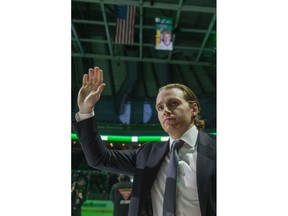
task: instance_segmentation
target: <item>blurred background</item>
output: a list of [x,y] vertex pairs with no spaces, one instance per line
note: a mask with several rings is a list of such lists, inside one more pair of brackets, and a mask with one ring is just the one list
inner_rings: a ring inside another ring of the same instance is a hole
[[[72,66],[71,95],[72,99],[71,114],[72,120],[77,110],[77,94],[82,82],[82,76],[91,67],[98,66],[103,70],[106,86],[99,102],[95,110],[98,125],[102,137],[108,148],[121,149],[129,149],[136,148],[144,144],[146,140],[165,141],[168,135],[164,133],[157,119],[157,113],[154,107],[158,89],[165,84],[176,82],[189,86],[197,95],[202,109],[200,115],[206,122],[206,131],[210,133],[216,133],[216,0],[159,0],[155,1],[135,0],[71,0],[71,50]],[[111,185],[117,181],[114,174],[93,170],[88,167],[81,148],[73,131],[71,129],[72,177],[72,182],[80,175],[87,179],[87,200],[109,200],[109,192]],[[155,45],[159,37],[159,28],[156,24],[156,18],[163,20],[163,26],[166,19],[173,20],[169,27],[172,36],[173,50],[156,50]],[[123,39],[127,33],[128,39]],[[116,36],[122,39],[116,41]],[[106,215],[112,214],[107,210]]]

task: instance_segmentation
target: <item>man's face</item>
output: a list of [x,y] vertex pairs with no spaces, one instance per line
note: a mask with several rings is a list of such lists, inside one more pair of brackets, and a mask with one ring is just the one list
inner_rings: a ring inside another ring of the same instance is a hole
[[161,90],[158,94],[156,101],[156,107],[158,114],[158,118],[163,129],[165,131],[174,139],[178,138],[184,134],[189,128],[193,126],[192,114],[193,115],[197,114],[198,110],[196,103],[190,105],[184,98],[183,91],[177,88],[174,88],[166,90]]
[[164,33],[163,36],[163,41],[165,45],[169,45],[169,44],[171,40],[171,35],[168,33]]

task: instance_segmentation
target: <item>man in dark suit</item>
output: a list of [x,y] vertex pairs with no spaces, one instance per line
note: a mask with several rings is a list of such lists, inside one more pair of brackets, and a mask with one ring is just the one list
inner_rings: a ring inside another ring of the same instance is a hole
[[82,86],[78,95],[78,103],[79,111],[76,115],[76,120],[73,124],[73,128],[77,135],[88,163],[92,167],[103,170],[134,176],[131,200],[129,210],[129,216],[151,215],[156,216],[166,215],[163,212],[163,204],[166,176],[166,171],[170,156],[169,152],[173,141],[180,139],[186,143],[179,149],[179,156],[180,160],[178,166],[176,206],[175,215],[194,216],[216,216],[216,142],[215,138],[202,131],[206,123],[199,117],[200,105],[196,96],[193,91],[184,85],[178,84],[170,84],[160,88],[156,100],[156,109],[158,113],[158,118],[164,131],[169,134],[169,140],[165,143],[148,142],[138,149],[130,150],[111,150],[105,147],[102,141],[94,119],[94,106],[100,98],[102,92],[105,86],[103,82],[103,72],[97,67],[89,69],[88,74],[84,74]]

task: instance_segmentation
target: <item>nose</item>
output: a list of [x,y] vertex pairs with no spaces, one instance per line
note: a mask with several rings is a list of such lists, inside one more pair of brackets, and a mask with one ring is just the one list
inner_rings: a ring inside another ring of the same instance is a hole
[[171,114],[171,110],[165,105],[164,107],[163,114],[166,115],[164,114],[168,115],[166,114]]

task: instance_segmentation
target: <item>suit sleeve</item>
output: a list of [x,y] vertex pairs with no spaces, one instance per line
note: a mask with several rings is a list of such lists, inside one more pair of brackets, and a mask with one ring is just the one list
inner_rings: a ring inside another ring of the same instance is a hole
[[79,122],[72,122],[72,127],[74,131],[77,135],[82,148],[86,159],[89,166],[96,168],[101,170],[108,171],[130,175],[134,175],[135,165],[136,160],[137,150],[111,150],[106,147],[104,142],[101,139],[101,137],[96,125],[95,118],[94,116],[93,118],[89,118]]

